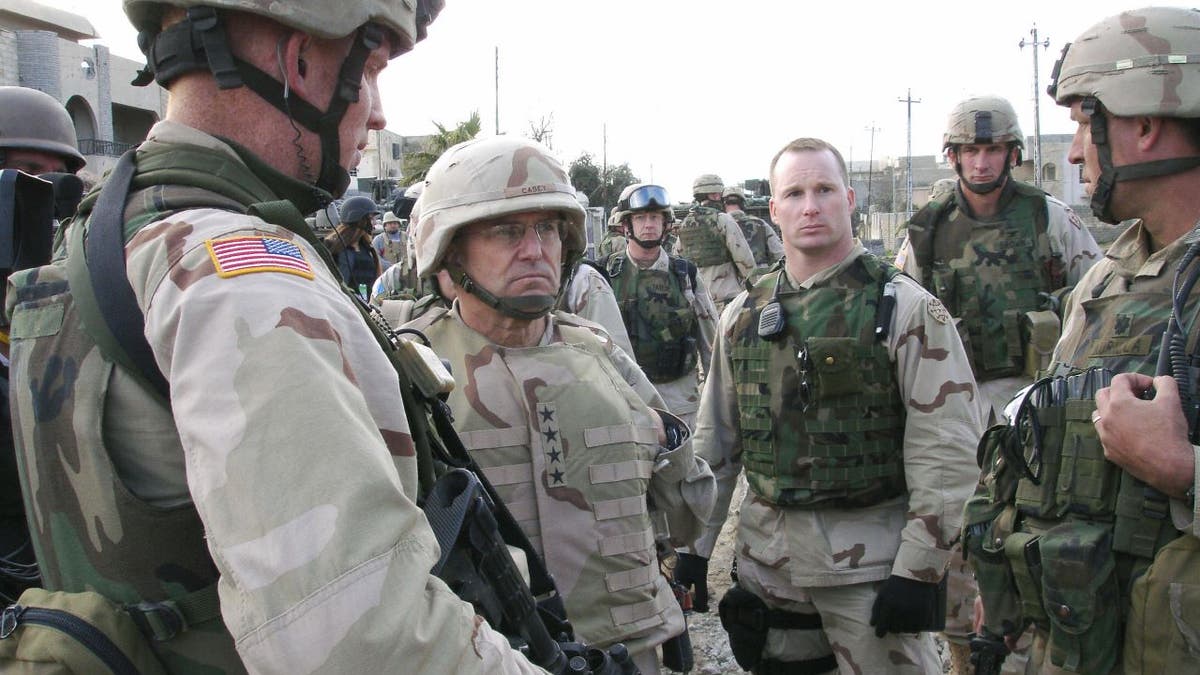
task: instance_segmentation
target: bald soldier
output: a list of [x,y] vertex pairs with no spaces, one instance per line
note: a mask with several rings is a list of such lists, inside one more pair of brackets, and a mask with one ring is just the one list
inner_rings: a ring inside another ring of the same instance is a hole
[[568,615],[580,640],[600,647],[623,641],[642,673],[657,673],[657,646],[686,628],[680,607],[659,568],[656,547],[693,543],[712,505],[715,487],[709,466],[693,454],[690,429],[671,413],[635,362],[595,324],[554,309],[563,285],[563,274],[584,251],[584,215],[562,166],[542,145],[527,139],[502,136],[458,144],[441,156],[428,173],[416,238],[418,273],[425,278],[446,270],[457,288],[452,307],[432,310],[404,327],[424,334],[441,357],[448,360],[457,385],[449,397],[458,433],[540,553],[564,596]]
[[981,430],[975,385],[964,350],[944,305],[889,263],[868,254],[852,234],[850,216],[856,202],[842,157],[834,147],[818,139],[800,138],[782,148],[771,162],[771,216],[783,233],[786,263],[726,306],[701,401],[695,446],[718,475],[718,503],[693,554],[682,554],[677,579],[701,580],[728,510],[736,478],[744,470],[750,487],[737,519],[737,582],[721,601],[720,612],[739,665],[764,672],[923,673],[942,672],[930,630],[938,630],[945,600],[940,590],[965,503],[975,482],[974,444]]

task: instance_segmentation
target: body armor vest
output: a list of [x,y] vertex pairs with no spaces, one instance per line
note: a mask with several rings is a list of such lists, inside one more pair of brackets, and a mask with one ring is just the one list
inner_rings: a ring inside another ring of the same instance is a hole
[[733,216],[738,223],[746,240],[749,245],[755,261],[756,266],[761,268],[770,266],[773,262],[770,257],[767,238],[767,224],[759,218],[740,212],[735,212]]
[[[995,467],[987,482],[991,489],[969,500],[964,517],[964,546],[973,557],[980,590],[989,608],[988,626],[1033,621],[1049,633],[1050,662],[1077,673],[1108,672],[1116,663],[1133,584],[1144,573],[1157,552],[1180,536],[1171,520],[1167,498],[1105,458],[1091,415],[1095,409],[1094,391],[1105,382],[1081,387],[1085,374],[1071,377],[1042,380],[1029,397],[1026,415],[1035,416],[1040,429],[1018,436],[1025,461],[1040,465],[1039,481],[1019,476],[1011,461],[984,460]],[[1107,291],[1111,283],[1125,283],[1112,273],[1093,289],[1076,289],[1092,296],[1082,301],[1086,330],[1074,354],[1063,354],[1050,372],[1076,373],[1085,368],[1107,368],[1111,373],[1132,372],[1153,375],[1171,303],[1170,273],[1142,282],[1135,278],[1126,290]],[[1009,427],[993,427],[985,436],[980,448],[1001,444]],[[1194,294],[1184,312],[1189,317],[1198,305]],[[1189,336],[1187,350],[1194,354],[1196,335]],[[1192,358],[1191,377],[1195,380],[1197,370]]]
[[678,605],[658,570],[653,527],[648,513],[647,494],[658,447],[652,413],[614,368],[598,337],[561,311],[552,315],[564,342],[519,349],[499,347],[464,325],[445,309],[436,309],[416,324],[451,364],[458,385],[448,398],[455,415],[455,429],[540,554],[563,594],[578,640],[602,645],[652,631],[670,621]]
[[[184,456],[169,405],[136,375],[113,363],[83,327],[77,289],[68,286],[69,267],[82,259],[87,201],[69,230],[71,257],[12,275],[9,302],[12,307],[13,419],[18,448],[18,461],[31,505],[32,537],[46,590],[73,592],[93,590],[116,602],[128,604],[176,600],[216,584],[218,573],[205,543],[203,524],[191,502],[167,509],[146,503],[126,490],[110,458],[109,430],[133,419],[139,444],[161,450],[164,458]],[[217,208],[245,212],[244,200],[263,202],[277,199],[251,171],[222,154],[193,147],[157,147],[137,150],[138,171],[125,217],[127,238],[132,234],[129,223],[145,225],[154,215],[195,208]],[[152,643],[170,673],[245,672],[231,638],[219,617],[191,626],[171,639]]]
[[698,363],[698,349],[696,335],[698,324],[696,313],[685,293],[685,289],[694,289],[695,266],[683,258],[668,257],[668,270],[641,269],[622,252],[609,258],[605,264],[634,352],[633,356],[648,378],[656,384],[675,380],[692,371]]
[[960,328],[976,377],[982,381],[1019,374],[1024,368],[1024,350],[1029,336],[1022,335],[1021,318],[1026,312],[1037,310],[1041,303],[1038,292],[1051,292],[1065,285],[1065,268],[1060,257],[1052,255],[1047,237],[1048,213],[1045,194],[1033,187],[1010,179],[1004,189],[1010,193],[1002,198],[1000,219],[983,221],[972,218],[957,203],[953,193],[924,207],[909,223],[910,245],[922,272],[921,284],[942,301],[953,316],[961,318]]
[[690,210],[688,215],[674,231],[678,238],[678,253],[700,267],[710,267],[732,262],[732,258],[723,235],[719,231],[717,223],[720,211],[712,207],[697,205]]
[[393,240],[386,232],[382,234],[384,245],[383,250],[381,255],[383,259],[394,265],[399,263],[405,259],[407,252],[407,248],[406,244],[407,236],[403,231],[398,231],[399,237]]
[[376,254],[372,246],[365,246],[359,245],[345,248],[340,254],[348,259],[349,278],[344,281],[352,288],[357,289],[364,285],[369,289],[379,275]]
[[808,290],[779,289],[778,297],[787,315],[786,337],[770,343],[758,335],[759,316],[781,283],[787,285],[783,270],[766,276],[753,287],[733,325],[731,351],[738,403],[744,466],[750,488],[761,498],[778,505],[806,508],[857,508],[875,504],[906,492],[903,464],[904,406],[886,346],[874,334],[876,311],[884,286],[899,270],[869,255],[862,255],[835,277]]

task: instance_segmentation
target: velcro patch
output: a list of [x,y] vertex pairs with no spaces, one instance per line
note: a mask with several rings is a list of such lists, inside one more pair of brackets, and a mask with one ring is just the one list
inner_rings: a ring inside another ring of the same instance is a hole
[[219,277],[226,278],[258,272],[279,272],[297,275],[311,280],[315,276],[303,250],[293,242],[281,238],[260,236],[236,236],[209,240],[205,242]]
[[928,312],[934,320],[941,324],[945,324],[950,321],[951,317],[948,311],[938,298],[934,297],[929,297],[927,304]]

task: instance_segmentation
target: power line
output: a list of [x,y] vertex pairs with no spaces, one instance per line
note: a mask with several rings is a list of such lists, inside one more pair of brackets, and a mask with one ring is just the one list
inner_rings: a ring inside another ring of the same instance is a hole
[[913,207],[912,154],[911,149],[912,127],[912,103],[921,103],[921,99],[912,99],[911,94],[911,89],[908,89],[906,97],[897,101],[907,104],[907,136],[906,169],[906,195],[907,199],[906,218],[911,219],[913,212]]
[[1039,43],[1038,32],[1035,22],[1030,32],[1033,41],[1027,42],[1023,37],[1019,44],[1019,48],[1023,49],[1026,45],[1032,46],[1033,58],[1033,75],[1034,79],[1033,94],[1035,113],[1034,173],[1036,186],[1041,187],[1043,179],[1041,152],[1040,113],[1040,97],[1038,54],[1038,47],[1048,48],[1050,42],[1048,37]]

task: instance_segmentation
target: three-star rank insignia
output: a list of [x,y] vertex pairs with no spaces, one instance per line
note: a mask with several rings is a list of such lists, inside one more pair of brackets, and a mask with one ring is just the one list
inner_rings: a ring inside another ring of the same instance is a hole
[[537,416],[541,443],[545,459],[545,463],[550,487],[565,485],[564,460],[557,421],[557,412],[554,403],[540,403],[537,407]]

